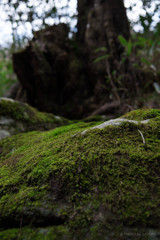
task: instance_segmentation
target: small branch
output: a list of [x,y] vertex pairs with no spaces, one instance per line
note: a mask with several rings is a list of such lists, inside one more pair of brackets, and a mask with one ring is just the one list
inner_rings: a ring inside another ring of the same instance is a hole
[[114,108],[119,107],[121,103],[119,102],[121,101],[116,101],[109,103],[105,103],[105,104],[101,106],[96,110],[89,115],[89,118],[91,116],[100,115],[104,113],[108,110]]
[[146,143],[143,135],[141,131],[138,129],[139,132],[142,138],[143,142],[144,145]]

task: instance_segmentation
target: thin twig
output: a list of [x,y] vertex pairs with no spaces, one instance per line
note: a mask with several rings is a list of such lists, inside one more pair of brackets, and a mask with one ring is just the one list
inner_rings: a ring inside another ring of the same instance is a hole
[[139,132],[142,138],[143,142],[144,145],[146,143],[143,135],[141,131],[138,129]]

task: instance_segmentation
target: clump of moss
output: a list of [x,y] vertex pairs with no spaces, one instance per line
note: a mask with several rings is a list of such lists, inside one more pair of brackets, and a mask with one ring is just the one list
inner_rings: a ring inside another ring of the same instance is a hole
[[43,129],[43,130],[47,129],[51,129],[51,128],[69,123],[70,122],[66,119],[62,117],[55,116],[52,114],[48,113],[40,112],[36,109],[32,107],[27,104],[12,100],[13,99],[1,98],[0,99],[0,117],[8,117],[18,122],[22,122],[28,129],[29,130]]
[[131,120],[135,120],[139,121],[143,120],[150,119],[158,117],[160,117],[160,110],[156,109],[140,109],[138,110],[134,110],[122,116],[122,118],[125,118]]
[[[0,159],[0,223],[4,231],[8,224],[10,228],[18,227],[21,222],[22,229],[26,226],[37,229],[56,225],[63,226],[68,230],[60,229],[62,235],[60,239],[69,239],[66,232],[69,232],[71,239],[86,239],[90,240],[103,239],[107,236],[111,239],[120,239],[120,234],[127,229],[131,232],[148,232],[152,228],[158,229],[160,220],[160,200],[159,196],[160,192],[160,170],[159,166],[160,158],[160,153],[159,149],[160,141],[160,126],[159,113],[157,109],[157,114],[146,124],[137,124],[125,122],[118,126],[109,126],[104,129],[90,129],[83,135],[79,133],[97,124],[95,123],[77,123],[67,126],[60,127],[50,131],[44,132],[33,132],[17,135],[2,141],[0,145],[1,156]],[[144,116],[149,116],[149,109],[143,111]],[[137,115],[134,111],[134,117],[131,119],[137,120]],[[55,239],[51,237],[47,238],[43,237],[42,239]],[[151,109],[150,116],[154,116]],[[145,140],[145,145],[141,133],[142,133]]]

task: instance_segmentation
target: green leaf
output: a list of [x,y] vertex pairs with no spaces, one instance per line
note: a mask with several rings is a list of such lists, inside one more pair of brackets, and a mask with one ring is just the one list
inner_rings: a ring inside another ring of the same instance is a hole
[[118,38],[121,44],[125,47],[128,45],[128,41],[122,36],[120,36],[122,35],[118,36]]
[[132,52],[132,44],[131,40],[129,40],[127,48],[127,55],[130,56]]
[[57,9],[58,8],[54,7],[53,6],[52,11],[53,14],[57,13]]
[[94,51],[96,52],[94,53],[101,52],[104,51],[102,52],[107,51],[107,48],[105,47],[100,47],[102,48],[98,48]]
[[104,55],[99,57],[94,60],[94,63],[98,62],[109,57],[111,55],[106,54],[108,55]]
[[148,64],[149,64],[149,61],[145,58],[142,57],[141,60],[143,63]]

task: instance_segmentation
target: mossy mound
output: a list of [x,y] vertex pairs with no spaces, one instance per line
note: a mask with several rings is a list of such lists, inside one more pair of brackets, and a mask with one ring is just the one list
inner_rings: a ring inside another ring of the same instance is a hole
[[[43,239],[47,240],[76,239],[94,240],[103,239],[131,239],[132,236],[141,236],[141,239],[151,239],[150,236],[156,237],[160,224],[160,129],[160,125],[159,110],[146,124],[136,124],[132,122],[124,122],[117,126],[108,126],[103,129],[91,129],[82,134],[81,133],[99,123],[84,123],[83,122],[61,127],[45,132],[36,132],[22,133],[2,140],[0,144],[0,224],[1,228],[0,239],[18,239],[22,240],[27,239]],[[141,115],[149,114],[149,110],[141,110]],[[142,117],[141,120],[147,119]],[[131,113],[127,115],[131,117]],[[157,110],[150,110],[152,112]]]
[[137,110],[134,110],[122,116],[123,118],[132,120],[136,120],[140,121],[144,120],[149,119],[160,117],[160,110],[158,109],[141,109]]
[[12,100],[13,99],[1,98],[0,99],[0,129],[7,131],[11,135],[20,132],[22,132],[34,130],[47,130],[59,126],[67,124],[69,122],[67,119],[60,117],[52,115],[54,114],[40,112],[36,109],[32,107],[27,104]]

